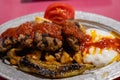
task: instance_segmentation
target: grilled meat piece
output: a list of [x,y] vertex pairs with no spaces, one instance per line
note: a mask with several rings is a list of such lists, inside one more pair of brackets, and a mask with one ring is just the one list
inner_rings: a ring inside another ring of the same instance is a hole
[[[85,34],[80,30],[80,27],[79,23],[70,21],[65,21],[67,22],[63,22],[63,24],[61,24],[63,27],[63,32],[62,30],[63,34],[64,40],[65,45],[69,45],[66,47],[69,47],[75,51],[79,51],[81,42],[85,39],[84,38]],[[69,48],[69,50],[70,50],[70,49]]]
[[[43,36],[46,34],[36,33],[35,38],[34,39],[30,38],[31,37],[26,35],[20,34],[18,38],[19,39],[12,38],[11,40],[9,37],[5,38],[7,39],[1,40],[0,45],[0,52],[4,52],[12,48],[13,47],[17,47],[21,46],[22,47],[26,47],[30,48],[31,47],[35,47],[41,50],[48,51],[55,51],[61,48],[62,46],[62,41],[59,39],[50,37],[49,35],[47,36]],[[19,46],[14,46],[14,45],[18,45]]]
[[4,38],[0,38],[0,52],[5,52],[11,48],[17,43],[16,39],[15,39],[12,37],[6,37]]
[[20,43],[22,47],[32,47],[33,45],[33,40],[30,36],[26,35],[20,34],[18,38],[18,42]]
[[80,64],[74,63],[70,64],[58,65],[51,65],[47,64],[44,62],[39,61],[32,59],[28,57],[23,57],[19,62],[19,68],[24,71],[31,73],[40,74],[42,76],[52,78],[59,78],[68,77],[80,74],[86,70],[86,69],[90,69],[94,66],[90,65]]
[[[62,41],[59,39],[58,40],[58,36],[60,38],[61,37],[60,34],[61,34],[60,30],[59,25],[46,22],[40,23],[40,24],[32,22],[27,22],[25,23],[24,23],[18,27],[9,29],[7,30],[2,34],[1,33],[0,40],[0,52],[4,52],[12,48],[14,46],[15,47],[15,48],[19,46],[24,47],[32,47],[36,48],[35,47],[41,50],[50,51],[55,51],[62,47]],[[54,33],[50,30],[53,30],[51,28],[55,28],[54,27],[57,27],[54,29],[56,29],[56,31],[55,30],[52,31],[58,32],[56,34],[52,34]],[[10,34],[10,31],[11,33],[13,29],[14,31],[14,33]],[[36,29],[33,28],[37,27],[36,28]],[[49,28],[48,30],[46,29]],[[16,46],[13,45],[18,45]]]
[[35,42],[38,44],[36,45],[40,50],[51,51],[55,51],[61,48],[62,46],[62,41],[60,39],[54,38],[51,37],[47,34],[36,33],[35,36]]
[[63,26],[62,31],[64,35],[64,36],[68,37],[66,36],[71,36],[75,37],[75,38],[80,40],[80,41],[84,40],[84,38],[85,34],[81,31],[80,26],[81,25],[76,25],[77,22],[67,21],[66,21],[61,24],[62,28]]
[[66,40],[70,47],[75,51],[79,51],[80,49],[80,40],[74,37],[70,36],[71,37],[67,37]]

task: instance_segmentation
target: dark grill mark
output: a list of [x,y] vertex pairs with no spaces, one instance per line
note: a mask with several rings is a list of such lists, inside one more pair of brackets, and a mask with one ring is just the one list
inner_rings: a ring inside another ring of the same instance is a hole
[[42,43],[46,46],[44,47],[48,47],[48,43],[45,37],[43,37],[42,39]]
[[49,34],[42,34],[42,37],[49,37]]
[[71,72],[75,70],[80,70],[82,66],[76,63],[70,64],[68,66],[68,64],[61,66],[56,66],[56,69],[54,70],[48,69],[42,66],[35,64],[28,60],[30,59],[27,57],[23,57],[20,61],[20,66],[29,68],[31,72],[39,73],[40,75],[53,78],[57,76],[64,76],[67,72]]
[[54,37],[53,41],[55,46],[57,45],[56,39]]
[[47,69],[41,66],[35,65],[37,64],[31,63],[28,59],[28,57],[23,57],[20,61],[20,65],[23,67],[28,67],[30,69],[32,70],[30,71],[34,70],[38,72],[39,74],[44,76],[47,75],[53,77],[56,75],[56,72],[52,70]]
[[63,66],[62,65],[60,69],[62,69],[59,71],[63,72],[66,72],[74,70],[79,70],[82,66],[76,63],[74,63],[72,64]]

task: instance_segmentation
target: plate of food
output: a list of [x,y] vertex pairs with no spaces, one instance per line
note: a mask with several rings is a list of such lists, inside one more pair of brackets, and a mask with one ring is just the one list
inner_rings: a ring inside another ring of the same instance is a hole
[[54,79],[71,80],[75,79],[88,80],[108,80],[113,79],[120,76],[120,40],[120,22],[114,20],[103,16],[91,13],[84,12],[78,11],[74,11],[73,7],[67,4],[61,3],[55,3],[53,6],[53,4],[49,6],[48,7],[45,12],[40,12],[23,16],[7,22],[1,25],[0,26],[0,76],[7,78],[5,79],[14,80],[31,80],[50,79],[48,80]]

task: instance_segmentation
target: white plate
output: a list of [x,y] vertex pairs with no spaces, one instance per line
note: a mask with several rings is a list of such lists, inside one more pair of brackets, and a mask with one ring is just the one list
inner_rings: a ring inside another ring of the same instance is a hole
[[[120,33],[120,22],[114,20],[106,17],[95,14],[88,13],[84,12],[76,11],[76,15],[75,18],[80,20],[80,22],[84,25],[89,27],[92,26],[99,28],[110,30],[116,31],[116,32]],[[90,72],[85,74],[72,77],[63,79],[64,80],[74,80],[72,79],[79,80],[110,80],[119,76],[120,76],[120,62],[115,62],[105,67],[98,70],[90,71]],[[13,67],[5,64],[0,60],[0,76],[4,77],[10,80],[39,80],[44,78],[37,77],[29,74],[28,74],[16,69],[16,68]],[[20,24],[25,22],[28,21],[33,21],[36,16],[43,16],[44,13],[42,12],[38,13],[28,15],[21,17],[18,18],[7,22],[1,25],[0,26],[0,34],[6,30],[7,29],[11,27],[14,27],[20,25]]]

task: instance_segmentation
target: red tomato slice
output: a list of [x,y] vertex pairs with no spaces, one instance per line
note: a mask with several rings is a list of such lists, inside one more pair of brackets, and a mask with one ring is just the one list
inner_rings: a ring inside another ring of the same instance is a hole
[[75,14],[75,10],[74,9],[71,5],[64,3],[54,3],[50,5],[49,5],[46,10],[45,13],[44,17],[54,22],[59,23],[64,20],[69,19],[73,19]]

